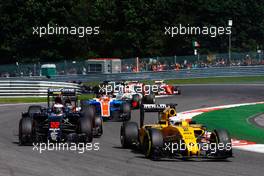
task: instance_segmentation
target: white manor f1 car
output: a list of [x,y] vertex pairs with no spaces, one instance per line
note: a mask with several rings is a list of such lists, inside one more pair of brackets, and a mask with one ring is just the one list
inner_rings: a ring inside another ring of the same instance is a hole
[[104,82],[104,83],[100,85],[100,90],[96,93],[99,94],[111,94],[118,100],[122,100],[126,101],[130,104],[133,109],[138,109],[141,105],[146,103],[149,104],[154,104],[155,102],[155,94],[149,91],[146,88],[144,83],[140,83],[137,81],[126,81],[124,82]]

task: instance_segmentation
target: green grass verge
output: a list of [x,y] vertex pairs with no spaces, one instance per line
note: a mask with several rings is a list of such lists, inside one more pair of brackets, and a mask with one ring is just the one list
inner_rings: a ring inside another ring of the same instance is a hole
[[28,97],[26,98],[0,98],[0,103],[6,104],[13,103],[27,103],[36,102],[34,103],[39,102],[44,102],[48,99],[47,98],[41,97]]
[[[196,78],[180,79],[166,80],[165,82],[169,84],[225,84],[248,83],[264,83],[264,76],[249,76],[245,77],[221,77],[203,78]],[[99,82],[86,82],[85,85],[94,86],[99,84]],[[154,81],[148,80],[144,80],[140,82],[144,82],[146,84],[154,84]]]
[[[0,98],[0,103],[6,104],[13,103],[29,103],[46,102],[47,100],[47,98],[45,97],[28,97],[24,98]],[[84,95],[79,95],[78,98],[80,100],[85,100],[90,99],[95,97],[95,95],[89,94],[82,94]]]
[[264,112],[264,104],[259,104],[257,105],[250,105],[231,108],[213,111],[211,112],[204,113],[200,115],[194,117],[194,120],[198,123],[204,124],[205,125],[211,130],[218,128],[223,128],[227,129],[232,137],[239,139],[243,139],[251,141],[260,143],[264,143],[264,128],[257,127],[257,126],[251,123],[250,123],[248,119],[253,116]]
[[80,100],[86,100],[97,97],[94,95],[96,94],[81,94],[83,95],[79,95],[78,98]]

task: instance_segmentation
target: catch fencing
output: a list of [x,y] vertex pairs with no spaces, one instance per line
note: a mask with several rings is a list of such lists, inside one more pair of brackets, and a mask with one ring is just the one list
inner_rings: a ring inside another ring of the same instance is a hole
[[234,76],[232,77],[247,76],[264,76],[264,66],[241,66],[239,67],[221,67],[189,69],[175,70],[155,72],[147,72],[127,73],[123,73],[101,74],[76,75],[60,76],[52,77],[51,80],[56,81],[66,81],[87,82],[95,82],[109,80],[107,81],[112,81],[135,80],[164,80],[179,79],[198,78],[221,77],[229,77]]
[[[195,69],[211,67],[220,67],[239,66],[245,66],[264,65],[264,54],[255,52],[238,53],[232,52],[230,60],[229,59],[228,53],[217,54],[199,55],[180,56],[158,57],[159,56],[153,57],[143,58],[139,57],[139,59],[133,58],[121,58],[121,67],[120,72],[123,73],[135,72],[135,70],[142,72],[161,71],[165,71],[174,70],[177,66],[179,69],[183,69],[190,68]],[[86,59],[81,61],[71,59],[73,60],[66,60],[59,62],[35,62],[31,64],[20,63],[4,65],[0,65],[0,77],[17,77],[40,76],[41,65],[46,64],[56,64],[57,75],[61,76],[76,75],[88,75],[93,72],[89,68],[89,64]],[[101,74],[100,70],[94,74]],[[39,60],[35,58],[30,60]]]

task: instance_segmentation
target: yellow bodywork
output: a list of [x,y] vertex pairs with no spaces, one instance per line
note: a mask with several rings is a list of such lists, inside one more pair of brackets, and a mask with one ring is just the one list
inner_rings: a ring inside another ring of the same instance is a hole
[[144,137],[147,132],[148,127],[149,128],[155,128],[161,131],[163,136],[163,140],[173,142],[179,143],[181,140],[181,144],[184,144],[186,147],[186,152],[187,156],[198,155],[200,155],[200,150],[198,146],[197,139],[197,134],[202,135],[203,135],[205,131],[204,130],[201,125],[191,124],[185,120],[178,124],[174,125],[170,124],[169,118],[176,115],[176,110],[173,108],[167,108],[159,115],[161,115],[158,123],[145,125],[141,128],[139,129],[140,143],[143,143]]

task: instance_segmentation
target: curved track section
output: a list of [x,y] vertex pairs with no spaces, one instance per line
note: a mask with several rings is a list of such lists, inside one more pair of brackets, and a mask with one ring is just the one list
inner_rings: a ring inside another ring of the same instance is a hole
[[[253,153],[236,150],[233,152],[235,157],[225,161],[211,161],[206,160],[200,161],[196,161],[168,160],[155,162],[144,158],[142,154],[133,152],[133,151],[120,148],[119,132],[121,123],[117,122],[104,123],[104,134],[101,138],[93,140],[100,143],[100,151],[87,151],[81,155],[77,152],[67,151],[46,151],[42,154],[32,150],[33,146],[18,146],[17,130],[21,112],[25,110],[28,105],[17,105],[15,106],[0,106],[1,119],[0,124],[0,175],[8,176],[9,175],[23,175],[28,176],[32,175],[37,176],[62,175],[66,176],[103,175],[115,176],[122,175],[126,176],[149,175],[167,176],[172,175],[197,175],[219,176],[226,175],[261,175],[264,171],[263,163],[264,159],[264,154]],[[182,95],[159,99],[158,103],[179,103],[178,111],[182,111],[212,106],[259,101],[263,101],[264,93],[264,86],[259,85],[227,85],[217,86],[204,85],[200,86],[182,86]],[[132,121],[139,121],[139,112],[134,110]],[[146,118],[149,122],[157,119],[150,113]]]

